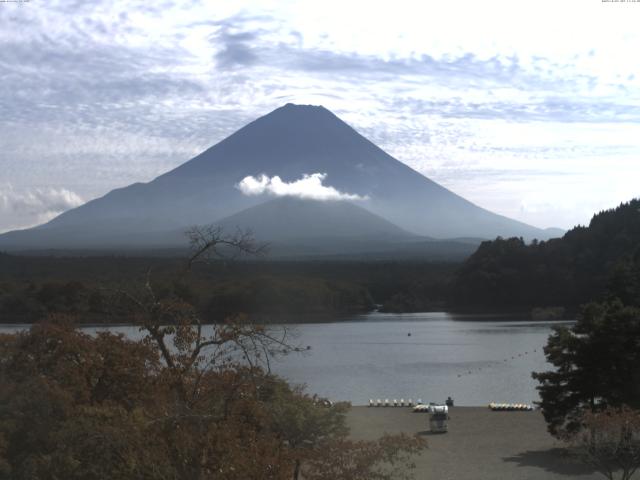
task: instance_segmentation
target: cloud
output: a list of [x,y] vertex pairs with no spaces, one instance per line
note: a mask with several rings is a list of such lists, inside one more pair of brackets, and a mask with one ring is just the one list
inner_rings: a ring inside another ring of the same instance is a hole
[[45,218],[50,218],[65,211],[83,204],[84,202],[82,198],[74,192],[64,188],[37,188],[31,189],[21,192],[16,191],[12,185],[8,184],[0,189],[0,211],[7,214],[30,216],[35,216]]
[[320,46],[303,46],[300,32],[286,29],[273,18],[236,15],[216,23],[217,30],[210,38],[211,45],[219,51],[215,56],[219,69],[230,69],[238,67],[266,68],[289,72],[297,71],[316,77],[333,78],[337,76],[343,81],[356,80],[376,83],[392,81],[397,84],[403,80],[427,82],[432,86],[438,86],[450,89],[517,89],[525,92],[538,91],[559,91],[572,92],[589,87],[589,91],[598,84],[598,77],[574,71],[569,74],[564,70],[572,66],[558,64],[545,57],[537,56],[524,61],[515,54],[509,55],[480,56],[472,51],[462,51],[452,55],[435,56],[425,53],[412,55],[385,57],[380,55],[327,49]]
[[219,33],[213,38],[214,42],[222,46],[218,52],[214,57],[219,68],[232,68],[236,66],[246,67],[255,64],[259,59],[250,44],[256,42],[259,36],[258,32],[244,31],[246,32],[233,33],[227,24],[222,24]]
[[513,101],[502,101],[489,98],[482,101],[466,101],[459,98],[450,98],[425,100],[414,97],[395,98],[390,103],[390,107],[396,111],[408,111],[415,115],[437,115],[443,118],[476,119],[480,120],[491,119],[506,119],[516,121],[549,121],[569,123],[638,123],[640,119],[640,106],[616,102],[585,98],[574,98],[568,99],[550,96],[542,96],[539,98]]
[[326,173],[314,173],[312,174],[304,174],[301,179],[290,182],[285,182],[278,176],[269,177],[263,174],[258,177],[250,176],[245,177],[238,183],[237,187],[244,195],[253,196],[267,194],[279,197],[286,196],[323,201],[340,200],[366,200],[367,196],[362,196],[355,194],[344,193],[339,191],[333,187],[326,185],[322,185],[327,175]]

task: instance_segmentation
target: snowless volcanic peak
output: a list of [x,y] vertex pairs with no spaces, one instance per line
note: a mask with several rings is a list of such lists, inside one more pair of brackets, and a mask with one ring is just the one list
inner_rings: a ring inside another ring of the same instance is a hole
[[[407,232],[435,238],[517,236],[528,238],[548,238],[547,232],[490,212],[473,204],[422,175],[389,155],[325,108],[318,106],[288,104],[252,122],[192,159],[148,183],[137,183],[110,192],[104,196],[64,213],[41,227],[0,235],[0,248],[53,248],[125,245],[132,242],[162,244],[163,233],[196,224],[214,223],[249,208],[269,201],[283,192],[302,198],[307,191],[325,192],[328,188],[342,195],[342,200],[350,201]],[[249,195],[238,186],[252,181],[265,191],[261,194]]]

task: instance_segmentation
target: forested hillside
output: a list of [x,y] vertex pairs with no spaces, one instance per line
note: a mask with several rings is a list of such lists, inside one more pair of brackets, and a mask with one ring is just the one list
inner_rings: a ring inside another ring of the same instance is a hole
[[587,227],[579,226],[569,231],[561,238],[527,244],[520,238],[498,239],[491,241],[483,242],[476,252],[458,269],[451,286],[451,298],[453,305],[460,307],[509,308],[557,306],[574,307],[593,299],[618,296],[626,305],[637,305],[640,301],[640,199],[636,199],[615,208],[595,214]]

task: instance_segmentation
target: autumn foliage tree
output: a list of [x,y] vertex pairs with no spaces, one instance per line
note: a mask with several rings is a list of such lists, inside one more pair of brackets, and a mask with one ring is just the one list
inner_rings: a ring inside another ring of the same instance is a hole
[[111,303],[135,320],[140,332],[139,340],[106,331],[91,335],[75,328],[67,317],[55,317],[26,331],[0,337],[0,479],[178,479],[273,480],[297,478],[320,479],[392,479],[397,472],[411,470],[410,456],[424,448],[423,440],[404,436],[386,437],[376,442],[350,442],[345,422],[346,404],[329,405],[270,374],[270,358],[296,350],[286,330],[273,330],[237,315],[218,325],[203,325],[197,311],[181,293],[192,265],[210,254],[221,254],[233,249],[245,254],[259,251],[247,234],[228,236],[215,229],[198,229],[191,233],[193,252],[172,290],[156,288],[151,272],[139,288],[116,291]]
[[599,412],[586,411],[582,418],[582,428],[580,432],[572,437],[571,441],[579,458],[599,472],[609,480],[614,480],[617,476],[622,480],[630,480],[635,473],[640,467],[640,412],[625,406],[619,408],[609,407]]

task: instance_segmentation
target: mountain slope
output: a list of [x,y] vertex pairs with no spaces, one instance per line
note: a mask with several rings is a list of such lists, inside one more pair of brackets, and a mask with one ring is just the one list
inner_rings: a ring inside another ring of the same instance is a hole
[[251,230],[256,238],[269,243],[270,257],[295,257],[348,255],[403,250],[424,239],[418,236],[405,231],[384,219],[358,206],[346,201],[323,201],[306,200],[290,197],[284,197],[271,200],[263,204],[249,208],[217,222],[226,231],[233,231],[238,228]]
[[480,242],[471,240],[466,242],[453,240],[439,241],[409,233],[384,219],[358,206],[346,201],[328,201],[322,202],[289,197],[274,199],[260,205],[249,208],[217,222],[226,231],[232,232],[236,229],[251,229],[256,238],[269,243],[269,258],[324,259],[355,259],[368,260],[409,259],[460,261],[472,254]]
[[268,241],[290,242],[321,238],[350,239],[367,237],[381,241],[403,241],[420,239],[420,237],[405,231],[384,219],[367,211],[361,207],[345,201],[328,201],[324,202],[287,197],[281,197],[241,211],[216,223],[227,230],[232,230],[236,228],[251,229],[256,237]]
[[541,230],[482,209],[423,176],[387,154],[323,107],[292,105],[288,104],[249,124],[186,163],[146,184],[139,183],[115,190],[100,198],[62,214],[45,225],[32,229],[0,236],[0,248],[85,246],[125,244],[135,237],[140,243],[160,241],[156,233],[195,224],[211,223],[268,200],[262,196],[245,196],[235,186],[247,175],[278,175],[285,181],[297,180],[305,174],[327,173],[326,183],[341,191],[368,197],[362,204],[368,210],[411,232],[436,238],[467,237],[493,238],[498,235],[546,238],[548,234]]

